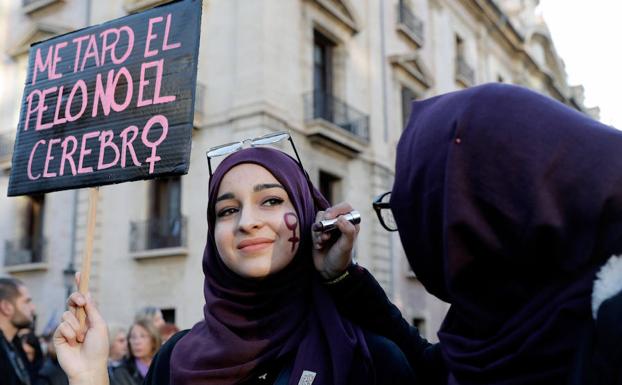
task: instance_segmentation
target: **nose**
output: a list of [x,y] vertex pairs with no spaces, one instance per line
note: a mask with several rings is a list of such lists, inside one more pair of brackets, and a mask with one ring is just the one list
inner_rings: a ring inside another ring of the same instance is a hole
[[238,223],[238,228],[240,231],[248,233],[262,226],[263,221],[257,210],[250,205],[245,205],[241,210]]

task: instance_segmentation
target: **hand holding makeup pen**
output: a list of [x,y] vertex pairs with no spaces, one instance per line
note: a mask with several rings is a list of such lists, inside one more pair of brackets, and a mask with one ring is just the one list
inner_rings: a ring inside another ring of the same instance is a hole
[[352,252],[359,232],[360,214],[352,208],[350,204],[343,202],[329,208],[325,211],[321,211],[317,213],[316,220],[312,228],[313,250],[313,257],[315,268],[323,279],[328,281],[340,276],[346,271],[352,260]]

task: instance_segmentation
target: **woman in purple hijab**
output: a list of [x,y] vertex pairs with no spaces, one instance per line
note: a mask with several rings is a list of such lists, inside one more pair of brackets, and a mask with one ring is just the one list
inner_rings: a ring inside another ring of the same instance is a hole
[[[433,368],[434,383],[465,384],[620,384],[622,363],[622,294],[614,295],[622,289],[622,258],[611,257],[622,252],[622,133],[549,98],[517,86],[493,84],[475,87],[413,103],[411,117],[398,145],[395,181],[389,201],[408,261],[416,275],[429,292],[452,305],[438,333],[439,345],[422,345],[416,330],[407,327],[382,294],[372,295],[374,283],[366,273],[351,274],[331,290],[346,315],[374,325],[373,329],[396,340],[418,371],[419,366]],[[597,270],[617,270],[617,281],[608,286],[608,306],[591,306]],[[365,313],[354,299],[359,297],[382,304]],[[611,378],[596,380],[597,373],[612,373]]]
[[[208,207],[208,236],[203,258],[205,308],[204,319],[189,330],[183,331],[170,338],[155,357],[144,384],[207,385],[245,384],[321,385],[412,384],[412,371],[402,352],[388,339],[366,332],[340,315],[326,288],[327,284],[315,270],[311,227],[318,211],[328,206],[326,201],[310,182],[300,163],[281,151],[264,147],[241,150],[230,155],[219,165],[210,180]],[[62,355],[73,358],[72,362],[61,359],[64,369],[78,377],[81,369],[93,361],[84,362],[87,347],[77,356],[62,344],[80,344],[71,329],[76,326],[73,317],[68,315],[65,324],[57,333]],[[357,230],[351,223],[340,219],[339,224],[342,234],[332,245],[342,247],[350,255]],[[86,335],[85,343],[98,336],[90,332],[97,327],[98,314],[77,292],[71,296],[72,305],[79,306],[86,302],[86,312],[95,320]],[[71,385],[83,384],[72,380]]]

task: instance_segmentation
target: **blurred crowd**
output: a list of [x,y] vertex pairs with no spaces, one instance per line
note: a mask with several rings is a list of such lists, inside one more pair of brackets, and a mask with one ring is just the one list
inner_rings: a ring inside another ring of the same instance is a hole
[[[35,309],[27,288],[19,279],[2,277],[0,281],[0,377],[2,385],[68,385],[68,379],[58,362],[53,342],[53,334],[57,325],[47,325],[41,333],[37,334],[34,328],[35,320]],[[137,311],[133,322],[130,326],[109,324],[109,348],[108,371],[111,385],[128,385],[141,384],[155,355],[162,344],[179,330],[174,324],[166,323],[159,307],[147,306]]]

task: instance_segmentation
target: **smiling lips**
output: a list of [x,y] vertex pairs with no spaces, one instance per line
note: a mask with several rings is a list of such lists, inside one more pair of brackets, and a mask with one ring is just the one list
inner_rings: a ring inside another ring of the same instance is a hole
[[271,245],[274,241],[273,239],[265,238],[254,238],[250,239],[246,239],[237,244],[237,249],[246,252],[250,252],[260,250],[265,248]]

